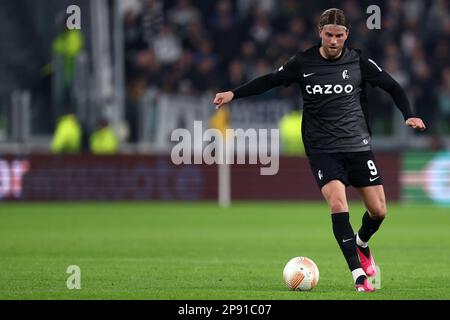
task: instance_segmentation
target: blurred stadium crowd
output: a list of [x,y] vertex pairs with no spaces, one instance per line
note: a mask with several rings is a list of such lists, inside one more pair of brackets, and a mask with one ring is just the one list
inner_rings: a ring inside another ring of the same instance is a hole
[[[127,101],[129,105],[139,100],[147,89],[154,89],[161,93],[198,95],[231,89],[257,76],[270,72],[288,60],[296,51],[306,49],[318,42],[317,20],[320,14],[329,7],[338,7],[344,10],[351,22],[349,45],[360,49],[394,77],[407,91],[416,114],[424,119],[431,133],[450,134],[450,21],[448,0],[376,1],[381,10],[381,30],[369,30],[365,23],[370,14],[365,12],[372,1],[309,1],[287,0],[222,0],[214,1],[192,0],[142,0],[127,9],[123,18],[126,64]],[[374,124],[379,132],[390,132],[390,121],[383,121],[392,117],[394,110],[390,96],[370,91],[369,96],[373,110]],[[290,98],[298,104],[298,88],[293,86],[270,91],[259,98]]]

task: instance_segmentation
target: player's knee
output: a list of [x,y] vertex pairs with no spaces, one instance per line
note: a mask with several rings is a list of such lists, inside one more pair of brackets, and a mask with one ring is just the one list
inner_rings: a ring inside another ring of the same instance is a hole
[[381,202],[382,203],[379,203],[375,206],[369,210],[371,216],[377,219],[383,219],[386,217],[387,213],[387,208],[385,203]]
[[330,203],[331,211],[333,213],[349,212],[348,211],[348,207],[346,201],[340,200],[335,200]]

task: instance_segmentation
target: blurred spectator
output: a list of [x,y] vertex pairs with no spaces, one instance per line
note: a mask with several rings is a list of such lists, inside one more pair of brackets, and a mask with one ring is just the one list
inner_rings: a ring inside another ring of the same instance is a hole
[[[450,20],[449,11],[450,13],[450,1],[446,0],[437,0],[432,2],[431,7],[428,12],[428,16],[426,20],[426,28],[427,32],[426,37],[432,44],[439,39],[442,39],[442,37],[449,36],[449,34],[445,35],[445,30],[449,28]],[[448,38],[447,41],[448,44]]]
[[141,30],[141,34],[142,40],[149,48],[154,45],[154,41],[155,35],[157,35],[164,23],[164,6],[162,0],[143,0],[143,9],[141,14],[139,18],[139,23]]
[[363,16],[362,16],[360,11],[360,7],[357,0],[346,0],[342,5],[342,9],[345,13],[346,17],[351,21],[352,21],[352,25],[354,26],[358,23],[356,22],[361,22]]
[[282,154],[292,156],[297,155],[305,155],[304,145],[303,145],[301,128],[302,118],[302,112],[297,110],[285,115],[281,119],[279,124],[280,132],[280,137],[282,150]]
[[[443,67],[444,66],[450,66],[450,61],[449,56],[450,58],[449,39],[443,39],[439,40],[434,50],[432,59],[434,63],[433,64],[437,66]],[[440,67],[438,71],[442,70],[441,69]]]
[[217,63],[217,55],[214,51],[212,42],[208,39],[204,38],[206,39],[202,39],[199,45],[197,52],[193,54],[193,58],[195,63],[200,63],[204,60],[209,59],[213,61],[215,63]]
[[220,0],[217,5],[216,11],[211,21],[211,29],[212,39],[214,46],[214,51],[220,53],[221,65],[220,72],[226,72],[226,65],[239,53],[239,45],[241,41],[241,33],[240,26],[236,23],[237,19],[232,11],[231,2],[227,0]]
[[84,46],[84,39],[83,35],[80,30],[75,29],[71,30],[66,29],[60,34],[54,40],[52,45],[54,54],[59,57],[63,58],[63,75],[64,85],[67,87],[71,87],[74,76],[75,70],[75,60],[83,48]]
[[[164,1],[158,0],[145,0],[143,8],[138,14],[127,12],[124,16],[128,90],[127,102],[136,101],[148,87],[164,93],[202,95],[216,88],[222,90],[229,89],[255,77],[274,70],[289,59],[298,50],[304,50],[318,42],[317,19],[325,7],[342,7],[351,21],[349,46],[361,48],[363,53],[376,61],[404,86],[418,115],[424,117],[429,129],[424,134],[436,129],[443,130],[437,123],[439,113],[445,112],[448,87],[444,82],[443,70],[449,67],[450,20],[448,0],[425,1],[413,0],[407,3],[399,0],[381,1],[377,2],[382,11],[381,30],[368,30],[366,23],[368,2],[355,0],[310,2],[293,0],[250,0],[246,1],[228,0],[209,1],[177,0]],[[368,96],[377,111],[375,115],[380,128],[388,128],[387,124],[392,124],[393,107],[391,98],[369,88]],[[263,98],[286,98],[299,103],[298,88],[292,86],[269,91]],[[384,133],[393,132],[389,130],[382,129]]]
[[268,73],[272,71],[271,66],[267,60],[263,58],[259,58],[261,59],[257,59],[255,69],[255,73],[254,77],[258,77]]
[[106,120],[102,119],[99,123],[98,126],[92,133],[90,137],[90,150],[92,154],[99,155],[108,155],[117,153],[118,149],[118,141],[112,129]]
[[155,38],[153,44],[153,49],[155,53],[157,61],[162,64],[165,65],[174,63],[180,56],[182,51],[180,40],[173,32],[169,25],[165,25],[161,27],[158,35]]
[[56,154],[67,153],[77,153],[81,151],[82,143],[82,129],[80,124],[75,114],[71,111],[67,111],[64,115],[59,118],[57,124],[51,144],[51,151]]
[[192,51],[184,50],[179,60],[175,63],[173,73],[175,74],[176,80],[178,84],[177,91],[182,94],[190,95],[195,93],[194,85],[192,80],[194,69],[194,65]]
[[189,0],[179,0],[176,6],[171,9],[168,14],[169,21],[180,30],[184,30],[188,24],[200,20],[200,12],[193,6]]
[[419,29],[418,20],[410,19],[405,21],[403,28],[404,28],[401,37],[401,42],[402,50],[407,57],[411,57],[418,45],[417,43],[419,39],[418,40],[417,34],[419,33]]
[[425,2],[422,0],[410,0],[402,3],[402,7],[404,15],[407,20],[413,20],[418,21],[421,17],[422,19],[422,13],[424,12],[424,8]]
[[230,20],[229,23],[233,25],[236,21],[237,17],[234,16],[232,4],[230,0],[220,0],[216,2],[215,10],[213,13],[209,15],[209,19],[208,23],[211,30],[216,30],[221,22],[221,19],[223,24],[224,20]]
[[72,105],[76,103],[76,98],[73,92],[74,82],[76,73],[77,59],[81,53],[84,47],[84,37],[82,31],[77,29],[71,30],[67,28],[64,14],[59,14],[56,19],[56,24],[59,29],[58,34],[52,42],[52,51],[53,55],[50,69],[52,74],[53,99],[52,103],[53,111],[53,120],[54,122],[61,113],[60,107],[68,104]]
[[302,12],[301,8],[302,4],[300,1],[296,0],[282,0],[280,16],[285,17],[289,20],[291,18]]
[[200,46],[200,45],[205,38],[207,38],[207,35],[205,31],[202,26],[201,22],[197,21],[192,21],[187,27],[183,40],[183,46],[187,49],[194,51],[199,50]]
[[143,41],[142,34],[142,30],[138,22],[138,15],[134,11],[130,10],[124,14],[123,22],[124,26],[124,34],[125,52],[136,51],[147,47],[147,43]]
[[244,65],[241,60],[234,60],[229,64],[227,81],[222,85],[223,87],[230,88],[235,88],[241,85],[249,80],[246,75]]
[[[400,49],[397,43],[393,42],[389,42],[385,47],[385,57],[388,59],[394,59],[397,61],[398,61],[402,58],[401,57]],[[400,67],[400,65],[399,65],[396,67]],[[404,71],[403,68],[402,71]]]
[[257,52],[256,47],[253,41],[249,40],[247,40],[242,43],[241,48],[241,52],[240,54],[242,58],[243,63],[245,67],[246,77],[249,78],[255,73],[255,61],[257,56]]
[[403,88],[407,89],[409,86],[409,77],[405,70],[401,69],[399,59],[394,53],[390,55],[385,63],[385,69]]
[[298,39],[300,39],[305,36],[305,24],[303,19],[299,17],[295,17],[289,21],[289,34],[293,36],[298,42]]
[[146,80],[142,77],[137,77],[128,83],[127,88],[128,93],[126,99],[125,117],[130,129],[129,136],[129,142],[135,143],[138,142],[138,138],[139,134],[138,132],[139,124],[139,112],[140,100],[144,95],[146,90],[148,90],[148,84]]
[[279,10],[279,4],[277,0],[248,0],[244,1],[240,0],[242,1],[237,1],[237,5],[239,14],[242,18],[244,18],[250,15],[250,13],[254,11],[256,7],[258,7],[262,10],[268,15],[271,16],[276,16]]
[[193,73],[192,78],[197,93],[202,94],[209,91],[213,91],[217,88],[218,78],[217,74],[214,70],[214,62],[211,58],[207,58],[199,61]]
[[415,111],[418,117],[422,118],[426,124],[428,133],[435,131],[436,110],[437,112],[435,97],[429,94],[433,91],[434,81],[431,76],[431,70],[425,58],[425,53],[420,43],[418,41],[413,51],[412,64],[412,77]]
[[261,9],[258,6],[255,12],[253,24],[251,25],[249,33],[250,36],[260,48],[263,48],[269,41],[272,35],[272,29],[268,15]]

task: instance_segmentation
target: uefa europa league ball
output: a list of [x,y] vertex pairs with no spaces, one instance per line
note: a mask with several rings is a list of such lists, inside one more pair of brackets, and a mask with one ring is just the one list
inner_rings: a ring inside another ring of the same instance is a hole
[[310,259],[306,257],[295,257],[288,262],[285,267],[283,271],[283,275],[284,281],[288,288],[292,290],[304,291],[308,291],[312,289],[317,285],[319,278],[319,271],[317,265]]

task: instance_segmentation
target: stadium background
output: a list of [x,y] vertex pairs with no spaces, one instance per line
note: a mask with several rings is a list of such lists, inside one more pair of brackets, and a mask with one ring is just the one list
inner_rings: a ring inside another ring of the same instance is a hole
[[[124,239],[146,233],[141,224],[149,223],[148,233],[161,235],[157,242],[184,230],[181,225],[172,225],[163,219],[175,219],[199,232],[198,237],[188,231],[181,239],[194,241],[190,257],[194,258],[197,244],[228,232],[216,229],[212,216],[224,214],[214,203],[218,197],[218,167],[214,165],[174,165],[170,158],[170,133],[177,128],[192,129],[194,119],[209,123],[215,111],[212,102],[215,92],[227,90],[278,67],[297,51],[309,47],[318,41],[315,23],[323,10],[330,7],[341,7],[352,21],[349,45],[360,48],[398,81],[405,89],[417,115],[424,119],[428,129],[421,134],[404,127],[401,115],[388,95],[376,88],[369,91],[373,144],[384,180],[388,200],[400,214],[397,223],[404,235],[420,227],[421,214],[428,213],[432,222],[424,235],[435,235],[428,243],[439,242],[447,254],[434,264],[437,269],[448,259],[448,206],[450,202],[450,30],[449,1],[341,1],[249,0],[245,1],[157,0],[88,0],[58,1],[9,0],[0,2],[0,199],[0,214],[2,221],[3,265],[0,284],[1,296],[10,298],[73,297],[50,289],[37,280],[37,290],[27,289],[28,263],[41,267],[42,257],[63,256],[70,244],[83,235],[95,242],[94,225],[102,235],[102,221],[110,219],[119,225],[125,221],[134,221],[135,225],[125,223]],[[322,202],[310,203],[321,199],[305,157],[282,154],[279,173],[274,176],[259,176],[259,165],[231,165],[231,216],[217,218],[224,226],[241,224],[243,229],[234,230],[239,240],[247,225],[250,234],[257,238],[272,225],[283,234],[282,222],[306,220],[323,233],[329,232],[326,207]],[[233,102],[230,108],[230,126],[234,128],[278,128],[280,119],[293,110],[301,110],[302,104],[297,87],[274,89],[261,96]],[[69,111],[75,114],[83,129],[82,149],[74,154],[52,152],[51,145],[58,119]],[[89,135],[106,121],[119,142],[118,151],[108,155],[95,155],[89,147]],[[66,8],[76,4],[81,10],[81,31],[58,47],[68,14]],[[369,30],[366,25],[368,5],[377,4],[381,10],[381,30]],[[114,250],[103,242],[90,252],[88,240],[79,255],[92,262],[83,254]],[[209,298],[209,293],[187,296],[173,292],[154,297]],[[213,267],[235,251],[224,251],[206,262]],[[109,234],[114,244],[122,230],[110,224]],[[255,228],[251,223],[259,213],[268,220]],[[98,292],[87,297],[142,297],[138,295],[103,295]],[[292,252],[281,251],[276,261],[282,264]],[[403,224],[407,211],[418,225]],[[106,201],[118,201],[118,205],[103,203],[76,203],[80,201]],[[74,218],[77,234],[70,234],[69,220]],[[306,249],[304,255],[317,256],[316,247]],[[62,242],[53,252],[49,247],[54,240]],[[295,237],[297,232],[288,228],[286,237]],[[237,256],[245,260],[247,253],[241,248]],[[134,242],[137,253],[149,254]],[[425,297],[449,298],[434,292]],[[260,239],[264,245],[277,251],[276,246]],[[325,252],[316,258],[325,266]],[[159,246],[147,239],[140,245]],[[389,232],[384,241],[395,239],[395,234]],[[232,297],[271,297],[240,294]],[[350,199],[357,200],[357,194],[350,189]],[[47,270],[43,267],[38,275],[45,277]],[[210,228],[210,233],[201,233],[201,227]],[[324,294],[325,298],[347,297]],[[181,219],[176,211],[187,212]],[[178,248],[171,253],[184,255]],[[403,206],[421,202],[417,207]],[[69,231],[68,239],[61,230]],[[251,276],[253,286],[258,280]],[[125,248],[118,250],[126,256]]]

